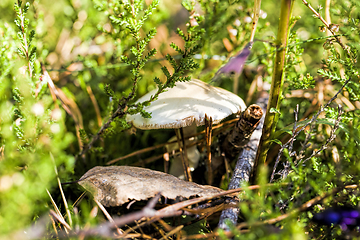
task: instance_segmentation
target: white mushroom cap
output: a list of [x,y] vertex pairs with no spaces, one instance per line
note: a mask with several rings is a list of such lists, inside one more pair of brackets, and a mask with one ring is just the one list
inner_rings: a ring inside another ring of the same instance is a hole
[[[143,118],[139,113],[134,115],[129,115],[126,117],[127,121],[132,123],[135,127],[142,129],[177,128],[189,126],[194,122],[199,126],[204,124],[205,113],[208,117],[212,117],[213,123],[217,125],[221,120],[234,113],[245,110],[246,106],[243,100],[238,96],[224,89],[210,85],[202,81],[195,79],[188,82],[178,82],[174,87],[169,89],[165,92],[160,94],[158,99],[151,103],[150,106],[144,108],[145,111],[151,113],[152,118]],[[150,99],[150,97],[156,93],[157,89],[151,91],[139,99],[137,102],[143,102]]]

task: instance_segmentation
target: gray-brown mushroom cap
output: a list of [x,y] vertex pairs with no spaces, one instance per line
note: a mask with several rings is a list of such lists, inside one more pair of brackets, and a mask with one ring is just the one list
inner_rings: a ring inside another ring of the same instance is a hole
[[[213,123],[216,124],[231,114],[246,110],[246,106],[243,100],[238,96],[222,88],[212,86],[206,83],[196,79],[194,79],[188,82],[178,82],[175,87],[169,89],[165,92],[160,94],[158,99],[151,103],[150,106],[144,108],[145,111],[151,113],[152,118],[143,118],[140,114],[128,115],[126,119],[136,127],[142,129],[176,128],[190,126],[194,121],[198,127],[199,126],[204,124],[205,114],[213,119]],[[143,102],[150,99],[150,97],[156,93],[157,89],[151,91],[139,99],[137,102]]]
[[212,186],[201,185],[191,182],[187,182],[169,174],[144,168],[125,166],[110,166],[104,167],[100,166],[96,166],[85,173],[79,180],[79,184],[92,193],[95,199],[105,206],[119,206],[131,200],[145,200],[155,196],[159,191],[165,198],[175,199],[178,197],[190,198],[192,196],[211,196],[224,192],[220,189]]

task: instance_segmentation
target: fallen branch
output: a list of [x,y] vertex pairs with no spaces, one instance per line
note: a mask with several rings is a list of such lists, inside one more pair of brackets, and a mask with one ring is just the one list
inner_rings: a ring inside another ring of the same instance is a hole
[[[240,153],[231,179],[229,184],[228,189],[235,189],[241,187],[242,183],[249,182],[250,176],[252,172],[257,151],[262,132],[263,125],[264,121],[264,116],[261,118],[263,112],[262,109],[266,110],[268,98],[268,93],[264,90],[261,96],[258,100],[257,104],[261,105],[263,109],[256,105],[259,109],[256,111],[261,112],[261,114],[256,124],[253,125],[257,128],[253,132],[250,138],[248,143],[244,146]],[[219,228],[226,230],[230,230],[226,222],[230,222],[236,226],[240,209],[238,207],[238,203],[234,198],[229,201],[236,207],[231,207],[226,209],[222,211],[218,225]]]
[[235,159],[239,154],[242,148],[247,145],[249,141],[252,134],[258,125],[263,114],[263,111],[260,106],[253,104],[248,107],[245,111],[241,113],[239,120],[226,137],[222,145],[223,152],[228,159]]

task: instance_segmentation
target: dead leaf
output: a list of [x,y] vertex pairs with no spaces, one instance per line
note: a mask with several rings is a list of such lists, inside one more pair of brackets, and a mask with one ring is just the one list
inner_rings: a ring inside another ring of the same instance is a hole
[[159,191],[164,198],[175,199],[178,197],[190,198],[192,196],[198,196],[203,197],[210,196],[224,192],[221,189],[210,186],[205,186],[182,180],[172,175],[144,168],[125,166],[114,166],[104,167],[98,166],[91,169],[82,176],[79,181],[80,185],[93,194],[94,199],[98,201],[105,206],[119,206],[131,200],[145,200],[155,196]]

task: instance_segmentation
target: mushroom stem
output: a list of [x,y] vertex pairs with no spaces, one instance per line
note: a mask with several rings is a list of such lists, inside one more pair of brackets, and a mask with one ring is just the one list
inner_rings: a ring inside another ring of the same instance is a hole
[[[186,179],[188,181],[192,182],[191,169],[190,171],[189,162],[187,156],[185,140],[184,135],[183,129],[182,127],[177,130],[175,129],[176,136],[178,141],[179,150],[182,161],[182,163]],[[181,139],[181,144],[180,142]]]

